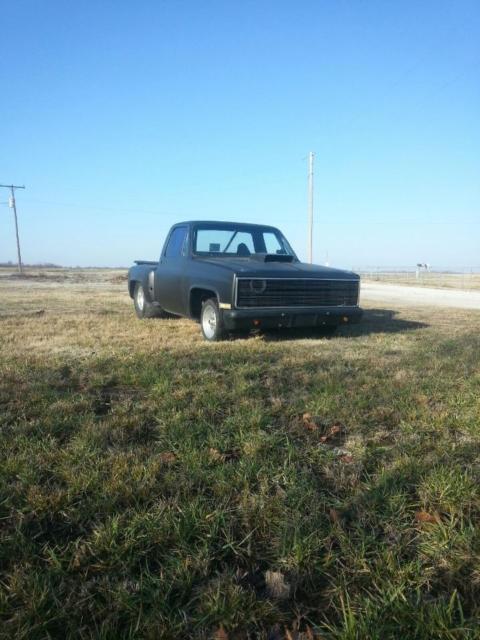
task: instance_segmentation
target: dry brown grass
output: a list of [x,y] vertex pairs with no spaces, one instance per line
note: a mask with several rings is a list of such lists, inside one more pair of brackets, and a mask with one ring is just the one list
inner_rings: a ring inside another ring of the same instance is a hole
[[34,269],[20,277],[14,269],[2,268],[0,272],[0,324],[1,350],[8,349],[9,355],[47,356],[57,353],[71,354],[90,353],[96,357],[120,348],[123,352],[154,351],[161,349],[207,348],[226,349],[257,349],[259,339],[264,343],[262,348],[281,349],[287,346],[290,351],[296,341],[300,345],[320,345],[323,351],[334,353],[340,348],[343,353],[352,347],[361,348],[367,344],[364,340],[380,340],[394,332],[397,350],[408,344],[411,348],[414,336],[402,331],[403,324],[406,330],[410,324],[425,323],[435,332],[443,331],[450,335],[457,333],[472,314],[466,311],[433,309],[428,307],[406,308],[399,307],[380,314],[367,310],[367,319],[359,327],[345,328],[339,336],[358,336],[354,346],[342,340],[333,341],[315,340],[314,334],[285,332],[271,335],[265,342],[262,336],[245,341],[237,340],[221,345],[206,345],[201,338],[197,324],[185,319],[174,319],[155,322],[139,322],[134,315],[126,287],[127,275],[124,269]]

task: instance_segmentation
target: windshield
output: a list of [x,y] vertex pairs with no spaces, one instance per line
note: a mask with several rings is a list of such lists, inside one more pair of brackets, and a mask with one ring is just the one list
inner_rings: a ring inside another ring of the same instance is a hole
[[277,229],[267,227],[263,228],[259,226],[233,225],[201,226],[195,227],[193,238],[193,253],[197,255],[216,257],[248,257],[254,254],[267,254],[286,255],[296,257],[293,251],[284,237]]

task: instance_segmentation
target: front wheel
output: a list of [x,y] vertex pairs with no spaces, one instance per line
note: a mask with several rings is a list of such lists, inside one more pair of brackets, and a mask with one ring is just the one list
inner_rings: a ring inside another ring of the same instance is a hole
[[222,315],[216,300],[212,298],[205,301],[202,306],[200,322],[202,333],[205,339],[209,341],[222,341],[226,336],[226,332],[224,327]]

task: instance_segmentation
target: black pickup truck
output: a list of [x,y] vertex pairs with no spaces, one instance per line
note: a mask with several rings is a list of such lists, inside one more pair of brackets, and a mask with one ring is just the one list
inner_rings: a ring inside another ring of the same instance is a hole
[[360,280],[355,273],[300,262],[282,233],[274,227],[261,225],[225,222],[190,221],[174,225],[167,236],[159,262],[138,261],[129,271],[128,286],[138,318],[165,317],[172,314],[187,317],[200,322],[203,335],[209,341],[219,341],[229,333],[265,328],[314,327],[326,334],[333,333],[339,324],[358,322],[363,314],[358,305]]

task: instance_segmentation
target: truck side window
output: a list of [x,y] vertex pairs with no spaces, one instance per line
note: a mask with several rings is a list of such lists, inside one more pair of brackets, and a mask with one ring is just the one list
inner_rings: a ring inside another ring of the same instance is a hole
[[187,227],[176,227],[172,232],[169,239],[165,252],[165,257],[178,257],[182,254],[182,250],[184,245],[185,238],[187,233]]

